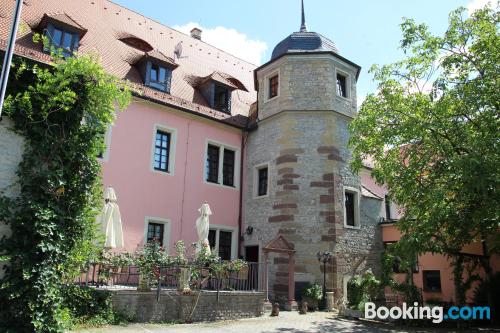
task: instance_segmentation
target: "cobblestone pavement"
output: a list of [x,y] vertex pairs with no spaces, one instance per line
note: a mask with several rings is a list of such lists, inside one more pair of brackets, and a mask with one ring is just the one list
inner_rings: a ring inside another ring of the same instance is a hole
[[[174,333],[288,333],[315,333],[332,332],[347,333],[356,332],[365,333],[372,332],[379,333],[398,332],[402,333],[407,332],[415,333],[426,332],[432,332],[432,330],[421,329],[401,330],[388,325],[365,323],[361,321],[343,319],[336,316],[331,313],[320,312],[310,313],[306,315],[300,315],[296,312],[282,312],[279,317],[270,317],[268,314],[258,318],[243,319],[235,321],[228,321],[205,323],[167,325],[169,324],[135,324],[127,326],[114,326],[101,329],[96,329],[77,331],[84,333],[113,333],[117,332],[124,333],[140,332],[151,333],[163,332]],[[448,330],[440,330],[437,332],[452,332]]]

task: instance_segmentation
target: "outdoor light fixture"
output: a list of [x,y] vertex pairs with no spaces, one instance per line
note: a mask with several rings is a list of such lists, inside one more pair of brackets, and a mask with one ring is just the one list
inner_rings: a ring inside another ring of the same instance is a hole
[[323,264],[323,273],[324,277],[323,286],[322,305],[322,309],[326,307],[326,263],[330,262],[330,261],[332,257],[332,253],[327,251],[322,252],[320,250],[317,254],[318,261]]
[[251,235],[253,233],[254,229],[252,226],[248,226],[246,229],[246,233],[247,235]]

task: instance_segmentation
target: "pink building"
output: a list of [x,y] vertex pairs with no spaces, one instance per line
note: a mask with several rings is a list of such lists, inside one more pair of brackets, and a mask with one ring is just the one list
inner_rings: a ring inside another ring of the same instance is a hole
[[[126,250],[134,250],[155,237],[171,250],[175,242],[181,239],[188,245],[197,240],[195,221],[198,215],[197,210],[205,201],[209,202],[212,210],[210,240],[224,259],[238,257],[238,228],[240,219],[242,138],[249,110],[256,99],[253,78],[254,65],[203,42],[201,30],[194,29],[191,35],[186,35],[109,1],[76,1],[45,0],[31,2],[22,9],[22,24],[29,29],[21,29],[16,42],[16,54],[44,63],[50,62],[50,58],[41,45],[32,43],[33,33],[45,34],[54,46],[63,48],[65,55],[95,53],[106,70],[120,78],[130,81],[135,90],[133,101],[126,111],[118,114],[114,124],[106,134],[107,149],[101,154],[104,186],[114,186],[121,209]],[[3,47],[7,36],[10,18],[15,1],[7,1],[1,5],[0,26],[0,37]]]

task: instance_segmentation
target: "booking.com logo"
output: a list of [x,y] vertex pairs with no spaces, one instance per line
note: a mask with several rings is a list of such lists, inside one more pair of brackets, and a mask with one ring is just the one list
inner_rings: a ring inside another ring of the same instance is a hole
[[435,306],[431,307],[427,306],[420,306],[416,301],[413,306],[409,306],[404,302],[401,307],[397,306],[389,308],[383,306],[377,307],[375,303],[367,302],[365,305],[365,318],[368,319],[376,319],[375,318],[384,320],[390,318],[395,320],[400,319],[416,320],[425,319],[432,319],[432,323],[440,323],[444,320],[460,320],[490,319],[490,307],[486,306],[481,307],[479,306],[472,307],[466,306],[461,307],[453,306],[448,309],[445,314],[444,308],[440,306]]

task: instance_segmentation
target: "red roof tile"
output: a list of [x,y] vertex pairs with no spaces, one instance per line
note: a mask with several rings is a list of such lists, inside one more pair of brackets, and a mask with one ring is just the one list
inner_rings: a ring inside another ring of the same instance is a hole
[[[246,125],[248,113],[256,98],[253,82],[253,71],[256,66],[223,51],[202,41],[193,38],[133,11],[106,0],[44,0],[42,1],[30,1],[23,7],[22,22],[15,49],[16,54],[44,62],[50,62],[50,58],[42,52],[42,47],[33,43],[32,38],[33,31],[40,23],[45,15],[58,15],[56,19],[67,20],[66,24],[76,24],[87,30],[80,43],[79,53],[99,53],[101,63],[108,72],[121,78],[129,80],[143,92],[143,97],[212,119],[225,122],[234,126],[242,127]],[[145,53],[119,40],[127,37],[134,37],[145,41],[166,58],[174,61],[178,67],[173,71],[171,95],[143,86],[139,71],[132,65]],[[224,80],[237,88],[232,99],[232,115],[211,109],[198,91],[189,83],[189,77],[205,77],[214,75],[215,72],[220,80]],[[5,41],[7,41],[15,0],[4,0],[0,9],[0,48],[5,50]],[[180,57],[174,57],[174,51],[177,44],[182,44],[183,52]]]

